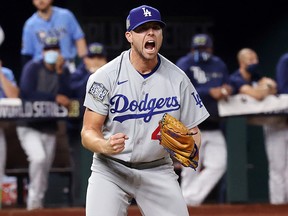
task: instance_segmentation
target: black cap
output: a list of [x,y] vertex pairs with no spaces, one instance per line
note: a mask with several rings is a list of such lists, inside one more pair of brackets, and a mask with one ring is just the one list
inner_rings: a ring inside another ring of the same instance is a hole
[[43,48],[44,50],[55,49],[60,49],[60,46],[59,41],[57,37],[53,37],[49,36],[44,39],[44,44]]
[[107,54],[106,50],[104,45],[98,42],[95,42],[88,45],[88,50],[87,57],[103,56],[106,56]]
[[211,37],[209,35],[205,34],[196,34],[196,35],[192,37],[191,46],[192,48],[196,48],[196,49],[200,47],[212,48],[213,47],[213,43]]

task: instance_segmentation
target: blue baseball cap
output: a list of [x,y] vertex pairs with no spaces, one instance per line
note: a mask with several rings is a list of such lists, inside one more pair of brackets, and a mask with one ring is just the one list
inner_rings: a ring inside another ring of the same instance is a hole
[[95,42],[88,45],[88,47],[87,57],[103,56],[106,56],[107,54],[106,50],[103,44],[98,42]]
[[211,48],[213,47],[213,43],[211,38],[206,34],[196,34],[196,35],[192,37],[191,46],[193,48],[197,48],[202,47]]
[[158,22],[161,26],[162,28],[166,26],[166,25],[161,19],[161,15],[159,11],[157,9],[150,6],[145,5],[141,5],[143,6],[140,6],[131,10],[126,20],[126,25],[127,31],[131,31],[138,27],[139,26],[148,22]]

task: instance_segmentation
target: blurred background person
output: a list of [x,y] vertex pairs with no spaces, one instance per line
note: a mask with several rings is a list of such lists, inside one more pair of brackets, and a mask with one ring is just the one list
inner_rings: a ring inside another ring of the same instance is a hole
[[[271,204],[279,205],[280,204],[288,204],[288,120],[287,116],[281,116],[281,121],[275,124],[271,125],[264,125],[265,144],[267,157],[268,161],[269,185],[269,200]],[[288,94],[288,53],[284,53],[279,59],[276,68],[276,72],[277,94]]]
[[[0,99],[3,98],[17,98],[19,95],[19,89],[17,86],[17,84],[12,70],[8,68],[4,67],[2,67],[2,63],[0,59]],[[5,129],[0,126],[0,193],[2,190],[2,182],[5,175],[6,159],[6,153],[7,155],[6,148],[6,140],[4,130]]]
[[268,77],[263,76],[259,67],[259,61],[257,53],[253,50],[249,48],[243,48],[238,52],[237,57],[239,68],[230,75],[230,81],[233,88],[235,94],[246,94],[258,100],[262,100],[269,95],[274,94],[277,92],[276,82],[272,79]]
[[[271,204],[284,204],[287,200],[288,190],[287,167],[287,124],[285,130],[285,121],[282,129],[283,124],[273,125],[267,125],[263,123],[266,153],[268,162],[269,184],[269,195]],[[234,87],[234,94],[245,94],[250,96],[257,100],[261,101],[270,95],[275,95],[277,92],[277,84],[274,79],[264,76],[259,67],[259,59],[256,51],[250,48],[243,48],[238,52],[237,57],[239,68],[233,73],[230,76],[231,83]],[[281,65],[281,61],[277,68],[277,73],[282,73],[278,71],[284,68]],[[283,93],[288,90],[279,89],[279,92]],[[283,77],[278,77],[278,79],[283,79]]]
[[5,35],[2,27],[0,25],[0,47],[3,42],[5,38]]
[[80,153],[82,148],[80,133],[81,132],[83,119],[82,118],[84,112],[84,108],[83,104],[85,96],[86,90],[86,84],[89,77],[92,73],[96,72],[98,68],[99,68],[107,63],[107,54],[106,47],[101,43],[97,42],[93,42],[88,45],[87,51],[87,55],[83,59],[82,63],[79,64],[75,73],[71,74],[71,92],[72,90],[71,98],[78,100],[80,109],[80,118],[76,119],[68,119],[67,126],[67,131],[69,142],[71,154],[71,161],[73,169],[72,197],[72,201],[74,206],[82,206],[85,204],[85,200],[81,200],[81,197],[86,197],[81,195],[81,191],[86,191],[81,188],[81,179],[82,177],[81,172],[81,168],[84,166],[80,164],[82,162]]
[[[44,197],[48,186],[48,179],[51,166],[54,159],[56,143],[56,133],[58,129],[58,122],[54,119],[38,119],[34,120],[27,120],[19,121],[16,130],[22,147],[27,157],[29,165],[29,178],[27,204],[27,210],[31,210],[43,208]],[[68,108],[70,104],[70,70],[65,66],[63,58],[60,53],[60,45],[57,38],[47,37],[43,49],[43,59],[36,61],[31,59],[24,67],[21,75],[20,84],[20,95],[22,100],[41,101],[53,101]]]
[[[18,98],[19,96],[19,89],[17,85],[17,83],[12,70],[6,67],[4,67],[3,68],[1,58],[0,61],[0,99],[3,98]],[[6,161],[6,154],[7,156],[6,147],[6,140],[4,130],[5,129],[0,126],[0,193],[2,193],[2,185],[3,179],[5,175]],[[4,40],[5,36],[4,32],[1,26],[0,27],[0,47]],[[1,198],[0,201],[1,203]]]
[[226,99],[232,93],[232,89],[229,83],[229,75],[227,67],[223,60],[213,54],[213,43],[211,37],[207,34],[197,34],[192,37],[191,52],[179,59],[176,63],[187,75],[195,87],[203,103],[211,116],[199,125],[202,136],[202,143],[199,158],[199,166],[196,171],[183,168],[181,172],[181,186],[184,197],[188,206],[197,206],[203,203],[205,199],[220,180],[226,171],[227,159],[227,152],[226,141],[223,132],[223,128],[224,124],[221,118],[219,117],[217,104],[218,100]]
[[53,5],[53,0],[32,0],[33,4],[37,10],[32,16],[27,19],[23,27],[22,36],[22,46],[21,50],[22,60],[22,67],[29,59],[35,59],[37,60],[42,58],[42,51],[45,38],[49,36],[57,37],[60,43],[61,53],[65,60],[70,72],[74,72],[76,68],[76,57],[82,58],[87,52],[85,36],[83,31],[75,16],[70,10],[63,8],[58,7]]
[[71,75],[71,87],[73,92],[73,96],[84,101],[85,94],[86,90],[86,84],[89,77],[92,73],[96,72],[96,70],[107,63],[107,52],[105,46],[101,43],[97,42],[93,42],[88,45],[87,51],[87,55],[85,55],[81,64],[79,64],[75,73]]

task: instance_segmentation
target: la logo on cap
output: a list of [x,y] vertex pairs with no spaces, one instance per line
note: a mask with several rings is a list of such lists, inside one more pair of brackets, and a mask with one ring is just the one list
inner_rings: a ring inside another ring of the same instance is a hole
[[143,9],[142,7],[143,13],[143,14],[145,17],[150,16],[152,16],[151,11],[150,11],[144,7]]

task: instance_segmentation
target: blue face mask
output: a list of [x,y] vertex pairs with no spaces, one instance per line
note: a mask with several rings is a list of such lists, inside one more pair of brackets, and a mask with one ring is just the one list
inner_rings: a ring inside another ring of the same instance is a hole
[[261,77],[261,73],[259,69],[259,64],[252,64],[248,65],[246,69],[251,75],[252,80],[256,80],[256,81],[260,79]]
[[59,55],[59,54],[58,52],[53,50],[48,50],[50,51],[46,51],[44,55],[44,61],[48,64],[55,64]]
[[203,51],[195,50],[192,55],[193,55],[193,60],[196,62],[205,62],[209,60],[211,56],[211,54],[207,52]]

